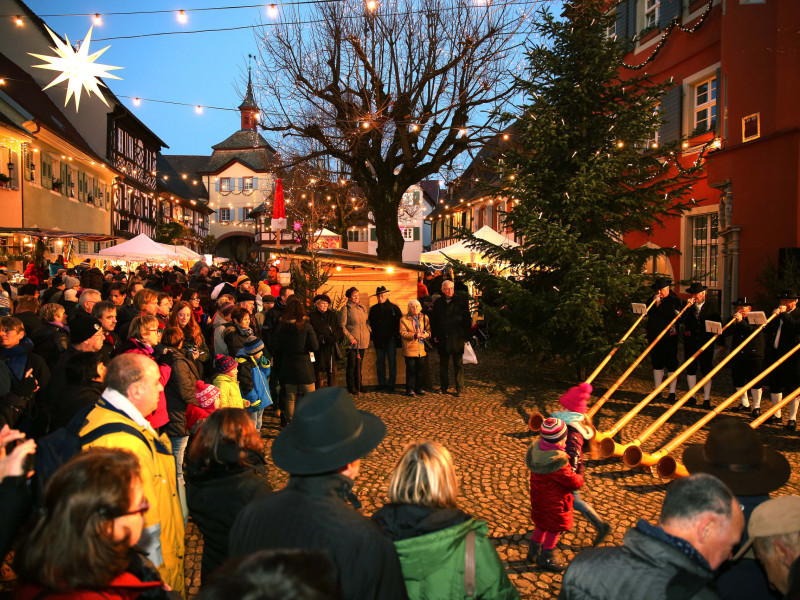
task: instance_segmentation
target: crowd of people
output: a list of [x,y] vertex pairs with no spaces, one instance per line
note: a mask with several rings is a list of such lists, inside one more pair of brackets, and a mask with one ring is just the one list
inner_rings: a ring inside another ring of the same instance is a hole
[[[421,281],[418,296],[402,310],[390,300],[391,289],[378,287],[370,304],[355,286],[346,291],[346,303],[337,314],[330,296],[320,293],[306,307],[280,279],[276,266],[260,265],[255,283],[236,263],[217,270],[198,262],[188,273],[178,268],[142,268],[132,274],[113,269],[26,271],[28,281],[13,287],[1,272],[0,287],[9,300],[7,314],[0,316],[0,478],[0,550],[5,557],[13,549],[14,598],[186,598],[184,566],[186,523],[191,518],[203,536],[200,598],[392,599],[519,598],[483,523],[460,508],[456,466],[447,448],[429,439],[405,446],[387,480],[389,502],[367,519],[353,490],[363,459],[382,442],[387,429],[379,417],[356,407],[365,352],[370,343],[376,348],[378,391],[393,393],[397,384],[396,351],[401,348],[406,365],[406,395],[415,397],[432,391],[427,358],[431,350],[440,353],[439,393],[460,395],[465,387],[462,356],[473,325],[467,297],[451,279]],[[757,432],[738,419],[715,420],[705,443],[687,447],[683,462],[692,475],[669,485],[657,526],[643,520],[627,532],[622,546],[585,550],[567,566],[556,552],[560,536],[572,528],[576,509],[595,526],[594,547],[605,541],[614,527],[581,497],[585,471],[583,452],[595,433],[586,409],[592,386],[584,383],[567,391],[523,459],[530,473],[530,512],[533,525],[524,556],[534,570],[563,573],[563,598],[800,598],[800,497],[769,497],[788,481],[790,469],[785,457],[763,445]],[[795,295],[775,312],[776,331],[769,345],[793,344]],[[695,286],[684,326],[687,339],[704,329],[704,291]],[[651,317],[665,328],[682,309],[658,284]],[[663,379],[675,368],[670,345],[659,347],[652,361]],[[280,431],[267,457],[261,433],[265,417],[279,419]],[[272,465],[290,474],[286,488],[273,491],[267,473]],[[337,364],[346,360],[345,387],[337,387]],[[685,347],[692,354],[705,342],[700,336]],[[699,359],[694,378],[711,367]]]

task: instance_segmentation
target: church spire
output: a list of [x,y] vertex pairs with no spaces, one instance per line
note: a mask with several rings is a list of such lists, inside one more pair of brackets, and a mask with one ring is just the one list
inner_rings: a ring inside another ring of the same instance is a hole
[[250,67],[248,65],[248,82],[246,94],[241,105],[238,107],[241,114],[241,130],[256,130],[258,110],[254,97],[252,86],[251,71]]

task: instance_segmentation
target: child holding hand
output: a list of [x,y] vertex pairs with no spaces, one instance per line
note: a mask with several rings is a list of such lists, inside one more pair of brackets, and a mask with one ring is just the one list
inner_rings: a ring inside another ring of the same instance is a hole
[[547,571],[556,572],[564,571],[567,565],[557,560],[554,555],[554,550],[561,533],[570,529],[573,523],[573,497],[571,492],[581,487],[583,483],[583,476],[574,472],[570,464],[568,455],[565,451],[568,432],[567,425],[560,419],[551,417],[542,422],[540,439],[529,446],[526,457],[526,465],[531,472],[530,484],[531,517],[535,527],[531,536],[527,560],[536,562],[537,567]]

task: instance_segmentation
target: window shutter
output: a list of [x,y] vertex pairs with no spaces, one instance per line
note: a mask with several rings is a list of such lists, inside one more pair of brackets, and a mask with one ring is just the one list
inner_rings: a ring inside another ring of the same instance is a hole
[[214,220],[217,222],[219,222],[219,210],[215,210],[214,213]]
[[716,102],[716,121],[714,130],[719,135],[722,131],[722,112],[723,108],[722,99],[723,95],[721,73],[721,69],[717,67],[716,74],[717,95]]
[[662,97],[660,114],[662,118],[662,124],[659,130],[659,135],[660,143],[667,144],[680,139],[681,135],[681,112],[682,86],[678,83]]
[[637,23],[637,4],[638,0],[627,0],[626,21],[627,19],[626,29],[628,38],[631,38],[638,34]]
[[631,35],[628,31],[627,27],[628,23],[628,15],[629,5],[627,0],[623,0],[616,6],[616,32],[617,38],[621,40],[630,37]]
[[680,17],[681,7],[681,0],[661,0],[660,5],[659,29],[663,30],[675,19]]
[[238,191],[243,191],[244,187],[243,184],[243,178],[237,178]]
[[418,241],[420,238],[420,228],[418,227],[414,227],[413,230],[413,239],[414,241]]
[[258,189],[258,179],[257,177],[253,177],[253,189],[256,190]]
[[369,228],[370,241],[377,241],[376,228],[372,227],[374,228]]
[[220,182],[218,178],[215,182],[215,191],[218,192],[220,191]]

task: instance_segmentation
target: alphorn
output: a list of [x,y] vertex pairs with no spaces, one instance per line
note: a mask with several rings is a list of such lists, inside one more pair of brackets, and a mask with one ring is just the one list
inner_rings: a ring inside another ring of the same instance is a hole
[[[660,459],[656,465],[655,473],[664,478],[678,478],[690,475],[685,466],[677,461],[672,455],[668,454]],[[800,388],[798,388],[775,404],[768,410],[749,424],[751,428],[756,429],[774,414],[797,397],[800,393]]]
[[[608,363],[620,347],[633,332],[656,302],[656,298],[651,302],[647,307],[644,313],[641,314],[603,360],[589,376],[584,383],[591,383]],[[540,431],[544,416],[540,413],[534,413],[530,415],[528,426],[531,431]]]
[[600,408],[619,387],[642,361],[689,307],[695,304],[692,302],[685,305],[676,315],[664,329],[651,343],[644,351],[618,379],[587,412],[590,418],[594,416]]
[[[651,466],[655,464],[660,456],[655,458],[651,455],[643,452],[640,447],[641,443],[645,441],[691,398],[699,390],[741,350],[757,335],[758,335],[777,314],[773,314],[724,358],[707,374],[682,397],[634,440],[624,446],[622,453],[623,462],[629,467],[635,467],[640,465]],[[770,368],[767,373],[776,367],[787,357],[784,356]],[[741,397],[741,392],[732,398]],[[751,387],[757,379],[750,383]]]
[[693,360],[697,358],[730,326],[737,321],[733,318],[725,325],[719,333],[715,334],[675,371],[668,376],[662,383],[616,423],[611,429],[601,432],[597,432],[592,441],[599,444],[599,457],[604,458],[615,456],[621,456],[626,446],[617,443],[611,438],[626,425],[654,398],[685,370]]
[[[650,456],[652,460],[649,464],[657,464],[656,469],[658,473],[668,473],[673,469],[672,464],[678,462],[672,457],[668,460],[664,460],[673,450],[739,398],[741,397],[742,390],[747,390],[762,378],[780,365],[790,356],[800,349],[800,344],[797,344],[770,367],[754,378],[736,393],[728,398],[693,425],[659,450]],[[664,459],[661,470],[658,468],[658,464]]]

